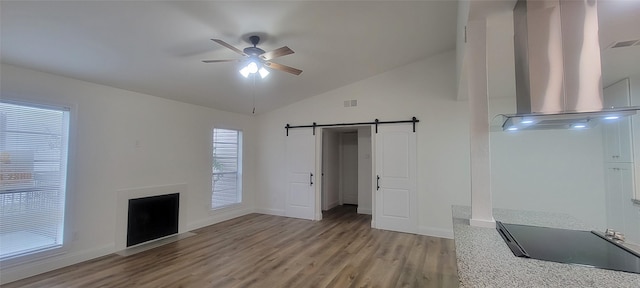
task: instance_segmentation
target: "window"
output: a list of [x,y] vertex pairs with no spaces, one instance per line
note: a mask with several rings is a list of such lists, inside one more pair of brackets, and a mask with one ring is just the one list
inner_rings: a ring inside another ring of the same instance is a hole
[[241,203],[242,197],[242,132],[235,130],[221,129],[213,128],[213,135],[212,182],[212,208],[215,209],[239,203]]
[[0,102],[0,260],[7,259],[61,247],[63,243],[64,220],[66,185],[69,114],[68,109],[30,106],[23,104]]

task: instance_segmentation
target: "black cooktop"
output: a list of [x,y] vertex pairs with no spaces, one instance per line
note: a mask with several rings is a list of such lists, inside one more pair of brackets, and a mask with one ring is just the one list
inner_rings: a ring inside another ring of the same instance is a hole
[[582,231],[503,223],[498,221],[496,228],[515,256],[555,262],[583,265],[605,269],[636,273],[640,274],[640,255],[607,239],[593,231]]

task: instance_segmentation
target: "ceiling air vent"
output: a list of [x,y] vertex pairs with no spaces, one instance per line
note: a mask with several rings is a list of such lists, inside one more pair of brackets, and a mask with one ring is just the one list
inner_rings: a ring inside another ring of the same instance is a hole
[[357,106],[357,100],[348,100],[344,101],[344,107],[353,107]]
[[610,48],[620,48],[634,46],[634,43],[636,46],[640,45],[640,39],[634,39],[636,40],[631,40],[621,41],[615,42],[608,47]]

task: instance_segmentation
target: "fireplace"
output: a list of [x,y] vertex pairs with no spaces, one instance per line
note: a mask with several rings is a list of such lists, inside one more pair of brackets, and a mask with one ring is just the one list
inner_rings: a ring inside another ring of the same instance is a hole
[[[177,233],[180,235],[187,232],[187,213],[188,193],[188,188],[186,184],[180,183],[176,184],[162,185],[156,186],[136,187],[117,190],[116,197],[116,217],[114,239],[115,244],[114,251],[124,251],[130,248],[149,245],[135,245],[133,246],[127,245],[129,220],[129,201],[137,199],[168,195],[169,194],[178,194],[178,229]],[[155,243],[163,241],[152,241]],[[171,237],[162,237],[166,239]]]
[[177,234],[179,230],[179,219],[180,193],[169,194],[131,199],[128,200],[128,210],[126,242],[127,247],[135,245],[167,236]]

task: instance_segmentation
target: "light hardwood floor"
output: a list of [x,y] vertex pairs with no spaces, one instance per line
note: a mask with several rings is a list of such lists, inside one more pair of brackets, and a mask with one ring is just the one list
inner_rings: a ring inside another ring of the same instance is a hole
[[259,214],[251,214],[194,231],[197,235],[127,257],[113,254],[4,285],[5,288],[18,287],[458,287],[456,259],[453,240],[370,229],[371,216],[356,214],[354,206],[340,206],[324,213],[324,220],[317,222]]

